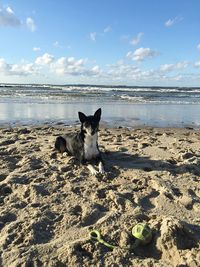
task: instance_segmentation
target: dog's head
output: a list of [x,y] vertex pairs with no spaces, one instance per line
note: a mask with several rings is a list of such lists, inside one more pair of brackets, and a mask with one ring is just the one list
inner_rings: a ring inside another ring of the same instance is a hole
[[101,119],[101,108],[100,108],[93,114],[95,115],[87,116],[83,113],[82,112],[78,112],[80,123],[81,121],[81,129],[87,133],[87,134],[92,135],[93,135],[98,131],[100,119]]

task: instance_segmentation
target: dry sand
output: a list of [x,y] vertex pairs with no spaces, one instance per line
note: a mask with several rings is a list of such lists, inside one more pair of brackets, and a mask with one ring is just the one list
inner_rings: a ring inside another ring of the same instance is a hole
[[[56,136],[65,133],[73,131],[75,129],[61,125],[54,126],[48,125],[33,127],[1,127],[0,134],[0,266],[6,267],[21,266],[137,266],[199,266],[200,260],[200,250],[199,246],[200,232],[200,193],[199,189],[200,173],[200,131],[191,129],[171,129],[143,128],[131,129],[123,128],[117,129],[101,128],[99,138],[100,148],[104,153],[107,174],[102,178],[101,174],[97,177],[92,176],[84,166],[79,166],[74,159],[56,153],[53,149]],[[131,234],[131,229],[138,222],[147,222],[153,231],[153,238],[150,244],[139,247],[133,251],[132,247],[134,240]],[[90,229],[98,229],[106,241],[119,246],[112,251],[103,245],[89,240],[89,233]]]

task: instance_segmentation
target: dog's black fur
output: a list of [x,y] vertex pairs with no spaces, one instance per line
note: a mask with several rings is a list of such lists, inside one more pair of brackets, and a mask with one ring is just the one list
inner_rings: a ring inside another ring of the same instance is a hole
[[98,139],[98,134],[99,124],[101,117],[101,109],[99,109],[93,114],[95,115],[87,116],[81,112],[78,113],[81,124],[81,128],[79,133],[73,134],[69,134],[62,136],[56,137],[55,147],[58,151],[62,153],[67,152],[68,155],[71,155],[78,159],[80,163],[85,164],[89,163],[88,168],[93,173],[91,174],[96,174],[97,172],[91,164],[99,164],[99,172],[104,174],[104,166],[100,151],[99,150],[97,139]]

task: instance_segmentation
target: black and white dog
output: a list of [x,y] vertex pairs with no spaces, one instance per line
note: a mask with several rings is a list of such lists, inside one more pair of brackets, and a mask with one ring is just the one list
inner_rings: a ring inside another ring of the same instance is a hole
[[101,108],[100,108],[93,114],[95,115],[87,116],[83,112],[78,112],[80,123],[81,121],[81,129],[79,133],[72,134],[68,134],[63,136],[56,137],[55,147],[58,151],[62,153],[67,152],[67,154],[73,156],[77,159],[83,164],[87,164],[87,167],[93,175],[96,175],[98,172],[93,165],[98,163],[99,173],[105,174],[103,161],[98,146],[98,132],[99,124],[101,117]]

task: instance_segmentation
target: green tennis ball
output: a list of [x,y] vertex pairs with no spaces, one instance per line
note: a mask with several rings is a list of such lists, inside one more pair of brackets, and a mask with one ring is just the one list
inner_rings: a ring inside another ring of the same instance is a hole
[[143,223],[139,223],[133,227],[132,230],[132,234],[135,238],[141,242],[141,244],[147,244],[151,241],[152,237],[152,232],[150,228],[147,224]]

